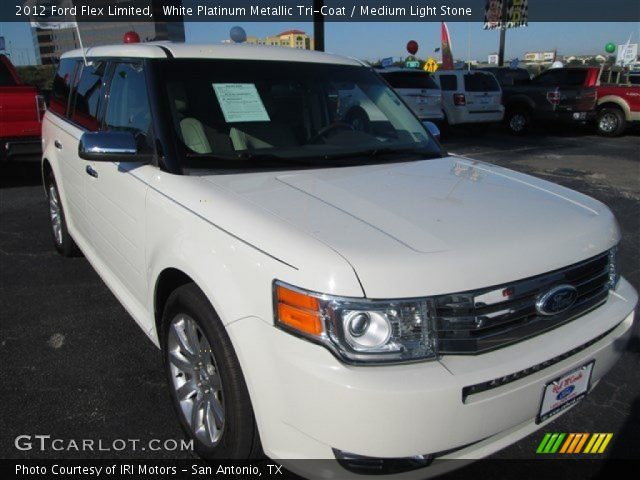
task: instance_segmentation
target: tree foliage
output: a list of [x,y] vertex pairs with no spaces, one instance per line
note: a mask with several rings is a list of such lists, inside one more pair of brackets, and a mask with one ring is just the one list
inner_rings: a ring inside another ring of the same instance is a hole
[[35,86],[40,90],[44,91],[51,90],[52,83],[55,72],[55,66],[51,65],[38,65],[36,66],[15,66],[16,70],[22,81],[26,84]]

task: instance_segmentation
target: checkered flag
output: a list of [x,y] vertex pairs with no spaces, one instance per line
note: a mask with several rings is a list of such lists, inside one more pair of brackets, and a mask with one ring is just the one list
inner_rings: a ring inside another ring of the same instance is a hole
[[514,28],[526,26],[528,25],[528,0],[510,0],[508,8],[507,19],[507,28]]

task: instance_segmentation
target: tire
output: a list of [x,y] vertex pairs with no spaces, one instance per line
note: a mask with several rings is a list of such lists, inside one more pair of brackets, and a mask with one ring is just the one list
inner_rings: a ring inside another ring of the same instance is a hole
[[345,117],[345,122],[352,126],[355,131],[360,131],[366,133],[370,131],[370,121],[369,117],[363,108],[359,107],[352,107],[347,113]]
[[531,126],[531,116],[528,110],[516,107],[508,110],[505,119],[506,126],[511,133],[515,135],[523,135],[527,134]]
[[626,127],[626,120],[623,113],[620,109],[613,107],[604,107],[598,110],[596,125],[598,134],[602,136],[611,137],[620,136],[624,131]]
[[204,459],[243,459],[260,457],[262,452],[256,424],[249,395],[239,363],[225,328],[203,292],[194,284],[190,283],[177,288],[168,298],[162,317],[161,342],[166,376],[174,409],[184,432],[193,440],[195,452]]
[[80,251],[75,242],[68,232],[66,218],[56,182],[52,172],[50,173],[46,188],[49,207],[50,230],[55,248],[63,257],[72,257],[80,255]]

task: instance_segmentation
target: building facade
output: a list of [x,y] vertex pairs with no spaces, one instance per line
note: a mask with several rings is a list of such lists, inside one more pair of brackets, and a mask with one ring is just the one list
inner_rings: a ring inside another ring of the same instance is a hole
[[[185,42],[184,21],[166,21],[161,16],[161,9],[154,9],[152,17],[148,21],[140,22],[78,22],[82,43],[85,48],[107,44],[122,43],[124,34],[129,31],[135,31],[140,37],[141,41],[151,41],[168,40],[178,42]],[[37,62],[44,65],[51,64],[57,64],[61,55],[67,51],[80,48],[80,42],[76,28],[68,28],[56,30],[32,27]],[[106,4],[110,2],[106,0],[94,0],[91,5],[100,6],[101,1]],[[119,4],[126,4],[129,0],[119,0]],[[174,3],[181,3],[180,0],[174,0]]]
[[304,31],[292,29],[280,33],[280,34],[269,36],[265,38],[260,38],[252,36],[247,37],[246,43],[253,44],[262,45],[281,46],[285,47],[310,50],[314,50],[314,42],[313,37],[309,36]]

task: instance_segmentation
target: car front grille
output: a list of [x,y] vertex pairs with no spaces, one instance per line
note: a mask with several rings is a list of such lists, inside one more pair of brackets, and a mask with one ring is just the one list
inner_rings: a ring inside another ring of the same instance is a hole
[[[434,327],[438,340],[438,350],[440,354],[476,354],[503,347],[537,335],[571,321],[600,306],[608,297],[610,282],[610,266],[609,251],[587,260],[552,272],[503,285],[470,292],[438,296],[434,298],[432,308],[434,314]],[[570,285],[576,288],[577,292],[575,303],[567,311],[554,315],[541,315],[535,307],[539,297],[558,285]]]

